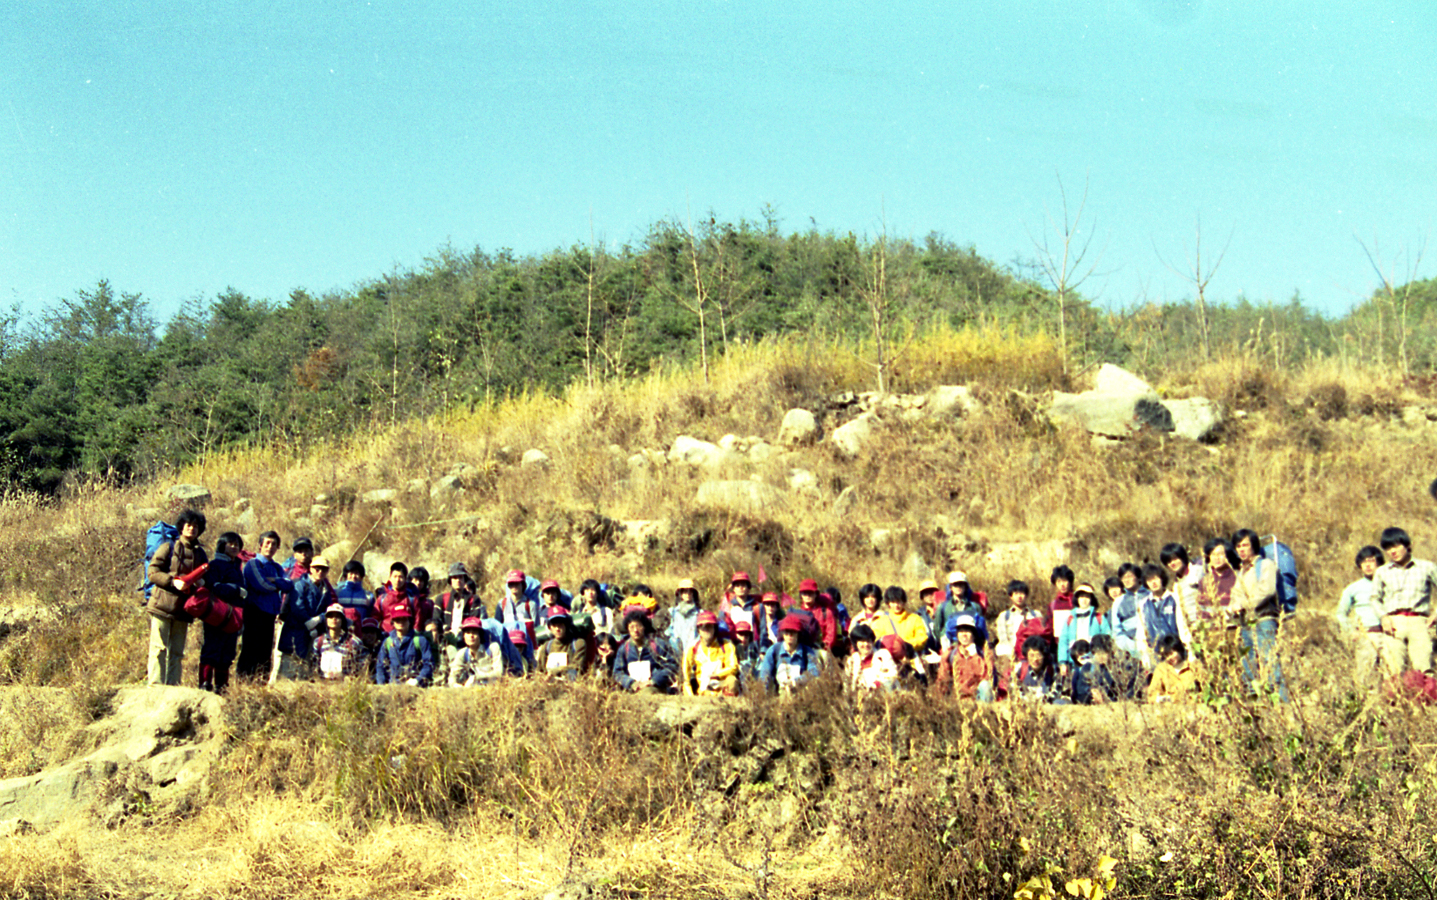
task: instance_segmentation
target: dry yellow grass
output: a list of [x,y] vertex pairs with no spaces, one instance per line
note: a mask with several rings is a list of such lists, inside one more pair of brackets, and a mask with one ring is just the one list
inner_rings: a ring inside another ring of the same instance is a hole
[[[737,348],[715,362],[708,384],[692,369],[667,365],[634,382],[519,397],[326,445],[226,450],[152,485],[76,487],[57,505],[20,497],[0,500],[0,606],[54,609],[0,640],[0,682],[71,687],[65,701],[5,699],[1,775],[26,773],[73,753],[67,734],[103,708],[106,686],[140,678],[146,618],[134,605],[141,520],[126,508],[161,508],[170,482],[200,481],[215,493],[207,541],[234,523],[222,510],[248,497],[260,525],[293,537],[296,519],[311,518],[317,541],[439,567],[462,558],[491,595],[499,572],[516,565],[573,586],[581,577],[648,582],[665,595],[679,578],[694,577],[711,602],[732,570],[760,567],[786,586],[809,575],[852,592],[863,581],[915,585],[914,553],[934,576],[957,566],[990,592],[1015,576],[1046,590],[1046,570],[989,563],[986,550],[1008,542],[1071,541],[1080,579],[1101,579],[1116,559],[1153,559],[1166,540],[1197,544],[1242,525],[1281,535],[1299,554],[1305,611],[1283,636],[1299,705],[1276,712],[1224,687],[1202,718],[1132,712],[1106,732],[1066,733],[1043,717],[986,714],[904,698],[889,708],[860,713],[832,692],[795,704],[738,703],[693,734],[655,729],[607,694],[524,684],[507,691],[415,704],[399,692],[237,689],[226,707],[232,739],[193,818],[138,817],[115,832],[20,835],[0,846],[0,896],[138,895],[179,889],[197,897],[368,896],[539,897],[571,876],[620,897],[1012,896],[1001,876],[1090,872],[1099,851],[1123,855],[1120,878],[1155,896],[1364,898],[1418,887],[1393,852],[1431,866],[1433,832],[1420,812],[1437,798],[1431,712],[1366,700],[1347,680],[1348,651],[1325,618],[1359,548],[1390,523],[1409,527],[1423,556],[1437,551],[1428,483],[1437,472],[1437,442],[1389,417],[1411,394],[1389,374],[1324,362],[1278,374],[1240,357],[1161,377],[1164,393],[1216,397],[1233,416],[1213,446],[1148,435],[1111,447],[1033,416],[1033,397],[1065,382],[1047,338],[971,330],[914,339],[896,375],[900,391],[969,382],[984,408],[961,422],[895,426],[852,461],[821,444],[725,473],[785,487],[794,467],[812,472],[817,489],[759,517],[717,512],[694,502],[701,474],[669,465],[647,480],[631,474],[629,454],[667,449],[678,434],[773,438],[786,409],[870,386],[862,350],[799,339]],[[355,499],[366,490],[439,477],[461,462],[466,493],[448,506],[405,492],[386,515]],[[643,551],[592,530],[608,520],[663,520],[659,543]],[[532,446],[551,456],[547,472],[509,461]],[[851,485],[858,502],[840,516],[833,503]],[[1030,858],[1019,851],[1019,836],[1050,848]],[[1138,777],[1158,786],[1151,798],[1128,789]],[[329,495],[327,513],[310,517],[316,494]],[[1368,880],[1342,882],[1344,865]]]

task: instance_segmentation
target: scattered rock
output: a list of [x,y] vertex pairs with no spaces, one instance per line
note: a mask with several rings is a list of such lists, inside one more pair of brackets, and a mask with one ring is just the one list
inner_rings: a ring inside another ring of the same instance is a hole
[[252,535],[258,530],[258,521],[256,511],[251,507],[247,507],[235,518],[234,525],[235,529],[243,535]]
[[966,416],[981,410],[981,405],[973,395],[971,389],[965,385],[941,385],[933,388],[927,394],[926,412],[930,417],[937,418],[952,416],[957,417]]
[[1206,398],[1198,397],[1184,400],[1169,400],[1164,402],[1172,417],[1174,434],[1195,441],[1208,439],[1222,423],[1221,411],[1215,402]]
[[739,436],[731,433],[723,436],[718,442],[718,446],[725,451],[736,452],[739,450],[740,440]]
[[[902,567],[902,574],[912,582],[918,582],[933,577],[933,568],[921,555],[917,550],[913,550],[906,557]],[[912,599],[917,600],[916,595]]]
[[717,466],[727,454],[723,448],[716,444],[681,434],[675,441],[668,453],[668,461],[698,467],[709,468]]
[[389,566],[394,560],[390,555],[377,551],[367,551],[362,554],[361,563],[365,567],[366,579],[370,584],[378,585],[387,580],[389,572]]
[[1049,540],[1034,542],[1002,542],[992,544],[984,557],[989,571],[1007,573],[1027,571],[1034,572],[1046,572],[1056,565],[1068,563],[1073,559],[1078,549],[1078,542],[1070,540]]
[[1437,406],[1409,405],[1401,408],[1401,421],[1408,426],[1424,426],[1437,421]]
[[850,485],[843,488],[836,499],[833,506],[834,515],[841,519],[846,518],[856,510],[858,502],[856,486]]
[[875,551],[881,554],[887,554],[894,549],[897,537],[893,529],[885,528],[875,528],[870,531],[869,540]]
[[787,502],[784,494],[773,486],[749,480],[707,481],[699,487],[696,497],[696,503],[701,506],[716,507],[747,515],[760,515],[780,508]]
[[448,500],[464,491],[461,477],[457,475],[446,475],[437,480],[429,490],[431,499],[440,500]]
[[410,480],[407,484],[405,490],[407,494],[420,496],[428,494],[430,490],[430,486],[427,480],[421,478]]
[[840,452],[848,456],[855,456],[872,440],[875,430],[875,421],[872,413],[864,413],[842,426],[834,430],[830,438]]
[[790,491],[809,496],[817,497],[819,493],[817,476],[811,471],[800,468],[790,469],[787,480]]
[[345,563],[351,559],[354,553],[354,544],[351,540],[345,539],[333,543],[322,549],[331,565],[331,581],[335,582],[342,577],[340,571]]
[[232,505],[233,510],[237,513],[242,513],[250,509],[252,505],[252,501],[248,498],[242,497],[236,499]]
[[527,451],[523,454],[520,464],[522,468],[546,470],[550,467],[551,461],[549,456],[541,450],[535,448]]
[[766,462],[774,457],[775,451],[774,447],[770,444],[761,440],[757,440],[748,449],[747,454],[749,461],[756,464]]
[[801,408],[793,408],[786,413],[779,430],[777,440],[780,445],[791,447],[805,445],[816,440],[818,432],[816,418],[812,412]]
[[139,521],[151,524],[161,519],[163,515],[163,511],[155,507],[136,507],[132,509],[133,516]]
[[166,494],[170,500],[185,502],[193,507],[201,507],[209,503],[213,497],[210,490],[200,485],[187,483],[172,486]]
[[511,446],[505,445],[494,451],[495,459],[503,464],[512,464],[516,458],[516,452]]
[[0,822],[0,839],[6,839],[32,833],[36,830],[32,823],[22,818],[10,818]]
[[309,518],[313,520],[322,520],[328,517],[330,511],[330,507],[321,503],[316,503],[311,506],[308,512]]
[[390,488],[369,490],[360,496],[360,500],[365,503],[376,504],[392,503],[399,495],[399,490]]
[[449,468],[447,475],[462,479],[472,477],[478,474],[479,470],[474,466],[468,463],[463,462],[459,462]]

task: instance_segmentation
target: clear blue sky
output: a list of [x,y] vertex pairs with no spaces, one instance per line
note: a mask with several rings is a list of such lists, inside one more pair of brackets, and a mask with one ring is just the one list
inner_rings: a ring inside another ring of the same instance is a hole
[[[1005,2],[541,2],[517,4],[427,2],[9,2],[0,11],[0,303],[34,311],[107,277],[120,290],[144,293],[162,321],[188,300],[232,286],[252,296],[282,299],[297,286],[319,293],[420,264],[444,244],[537,253],[590,240],[637,243],[656,219],[692,212],[755,220],[771,204],[785,232],[809,227],[919,237],[935,230],[1002,263],[1030,257],[1063,181],[1072,197],[1090,180],[1088,208],[1104,273],[1084,288],[1112,306],[1191,293],[1157,256],[1181,265],[1200,214],[1209,253],[1232,241],[1208,295],[1286,301],[1296,289],[1318,309],[1341,313],[1375,284],[1355,235],[1378,242],[1385,257],[1419,246],[1437,222],[1437,5],[1428,0],[1325,5],[1293,0],[1009,0]],[[1417,274],[1437,274],[1437,246]]]

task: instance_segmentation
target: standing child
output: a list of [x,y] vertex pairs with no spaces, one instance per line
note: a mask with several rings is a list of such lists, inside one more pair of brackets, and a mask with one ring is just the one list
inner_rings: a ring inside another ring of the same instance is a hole
[[[1385,563],[1385,556],[1376,546],[1368,545],[1359,550],[1355,562],[1362,576],[1343,590],[1335,614],[1341,632],[1352,642],[1354,655],[1354,681],[1360,690],[1372,685],[1383,641],[1381,613],[1371,602],[1375,586],[1373,580],[1376,570]],[[205,639],[208,643],[209,630],[207,626]]]
[[1179,638],[1185,646],[1190,645],[1192,638],[1182,606],[1176,594],[1169,588],[1170,574],[1164,567],[1150,564],[1143,569],[1143,575],[1148,594],[1141,598],[1138,626],[1137,644],[1140,658],[1145,668],[1152,668],[1162,657],[1155,653],[1157,643],[1164,635],[1173,635]]
[[[1112,600],[1110,611],[1110,627],[1117,647],[1132,655],[1137,655],[1140,650],[1138,646],[1138,624],[1141,614],[1141,601],[1148,592],[1141,582],[1141,569],[1133,563],[1122,563],[1116,576],[1105,581],[1104,585]],[[1115,581],[1119,591],[1114,595],[1112,588]]]
[[[1071,616],[1075,603],[1075,575],[1072,569],[1064,564],[1054,567],[1050,575],[1050,582],[1053,587],[1054,595],[1049,607],[1055,634],[1062,634]],[[1060,653],[1060,660],[1065,659]]]
[[366,572],[362,563],[356,560],[348,560],[342,568],[341,579],[335,589],[336,599],[345,609],[352,631],[356,632],[360,631],[360,624],[364,619],[373,615],[373,595],[366,591],[363,584]]
[[1060,661],[1060,676],[1067,676],[1073,667],[1070,658],[1077,642],[1091,643],[1096,636],[1111,634],[1106,618],[1099,610],[1096,594],[1091,585],[1085,583],[1079,585],[1073,596],[1075,606],[1070,612],[1068,623],[1058,638],[1058,657]]
[[[236,608],[241,608],[245,594],[242,567],[245,561],[242,538],[235,532],[225,532],[217,541],[215,552],[205,576],[206,583],[211,594]],[[203,643],[200,654],[199,687],[223,694],[229,683],[230,669],[236,658],[239,633],[226,633],[222,627],[207,624],[203,624]]]
[[996,657],[996,668],[1003,676],[1012,670],[1017,649],[1016,640],[1019,631],[1026,622],[1042,617],[1028,608],[1029,586],[1022,581],[1014,580],[1009,583],[1007,590],[1009,604],[1007,609],[997,617],[994,628],[995,638],[993,650]]

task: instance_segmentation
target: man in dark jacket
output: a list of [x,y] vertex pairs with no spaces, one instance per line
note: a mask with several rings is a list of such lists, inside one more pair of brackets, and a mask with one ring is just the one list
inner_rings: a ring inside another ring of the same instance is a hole
[[444,629],[454,634],[460,634],[462,622],[470,617],[488,618],[487,610],[484,603],[475,594],[474,585],[463,562],[456,562],[449,567],[448,578],[450,590],[442,594],[435,605],[434,614]]
[[151,559],[147,572],[150,583],[154,586],[146,606],[151,623],[146,682],[153,685],[180,685],[181,667],[189,622],[193,620],[184,610],[184,602],[195,586],[185,577],[208,562],[208,557],[198,541],[206,526],[205,516],[197,510],[187,509],[177,518],[176,527],[180,535],[176,540],[159,545]]

